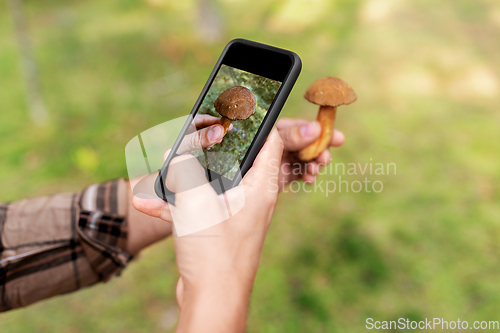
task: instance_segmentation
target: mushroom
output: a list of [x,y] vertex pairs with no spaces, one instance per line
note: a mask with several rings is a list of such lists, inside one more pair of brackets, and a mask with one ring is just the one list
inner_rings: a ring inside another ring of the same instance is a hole
[[232,121],[235,120],[243,120],[248,118],[255,113],[256,103],[256,99],[253,93],[248,88],[241,86],[234,86],[229,88],[220,94],[214,103],[214,106],[217,112],[222,116],[221,123],[224,128],[224,135],[226,134]]
[[324,150],[328,147],[332,137],[334,129],[337,106],[349,104],[356,101],[357,97],[351,87],[345,82],[340,79],[332,77],[324,77],[312,83],[307,90],[304,96],[309,102],[320,105],[317,117],[317,121],[321,124],[321,133],[319,138],[308,146],[299,151],[298,156],[301,161],[309,161],[314,159]]

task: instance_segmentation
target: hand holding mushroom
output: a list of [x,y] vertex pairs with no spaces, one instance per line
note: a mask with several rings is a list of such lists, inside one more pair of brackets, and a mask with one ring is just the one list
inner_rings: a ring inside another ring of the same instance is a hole
[[338,78],[330,77],[324,77],[313,82],[307,90],[304,96],[308,101],[320,106],[317,117],[317,121],[321,124],[321,135],[317,140],[305,148],[299,151],[298,156],[301,161],[310,161],[314,159],[324,150],[329,146],[334,130],[337,107],[341,105],[347,105],[357,100],[356,95],[351,87],[346,83]]

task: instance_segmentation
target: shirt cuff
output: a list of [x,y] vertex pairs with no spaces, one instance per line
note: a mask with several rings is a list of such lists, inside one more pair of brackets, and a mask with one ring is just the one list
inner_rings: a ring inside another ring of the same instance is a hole
[[83,191],[80,200],[80,210],[78,218],[77,231],[80,237],[83,250],[92,268],[101,281],[108,281],[115,276],[120,274],[132,258],[132,255],[126,251],[127,246],[128,224],[127,220],[128,182],[123,179],[119,179],[100,184],[95,184],[88,187]]

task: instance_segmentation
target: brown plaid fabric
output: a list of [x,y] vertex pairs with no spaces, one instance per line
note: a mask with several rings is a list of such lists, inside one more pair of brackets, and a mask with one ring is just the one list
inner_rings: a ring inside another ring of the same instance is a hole
[[90,186],[80,193],[66,194],[23,200],[7,204],[0,203],[0,312],[28,305],[45,298],[74,291],[101,281],[107,281],[121,272],[132,258],[126,251],[127,229],[126,213],[127,197],[126,181],[121,179]]

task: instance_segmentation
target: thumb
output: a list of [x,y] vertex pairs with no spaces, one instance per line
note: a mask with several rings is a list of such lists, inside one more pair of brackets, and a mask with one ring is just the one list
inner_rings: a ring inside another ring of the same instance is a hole
[[218,196],[211,183],[209,183],[205,173],[205,169],[201,165],[196,157],[188,154],[179,156],[174,158],[169,166],[165,184],[168,189],[175,194],[175,205],[168,204],[169,210],[171,214],[177,236],[181,237],[206,229],[219,223],[229,218],[229,213],[223,196]]
[[217,124],[212,126],[201,129],[191,134],[186,135],[183,139],[177,151],[178,154],[182,154],[184,153],[209,147],[221,141],[225,134],[224,127],[221,125]]
[[173,158],[169,165],[165,180],[165,185],[169,191],[175,193],[184,192],[198,187],[208,183],[205,172],[197,158],[189,154],[181,155]]
[[283,140],[286,151],[298,151],[306,147],[310,144],[314,142],[320,135],[321,131],[321,126],[318,121],[313,121],[309,123],[299,123],[293,126],[285,127],[279,129],[279,133]]

